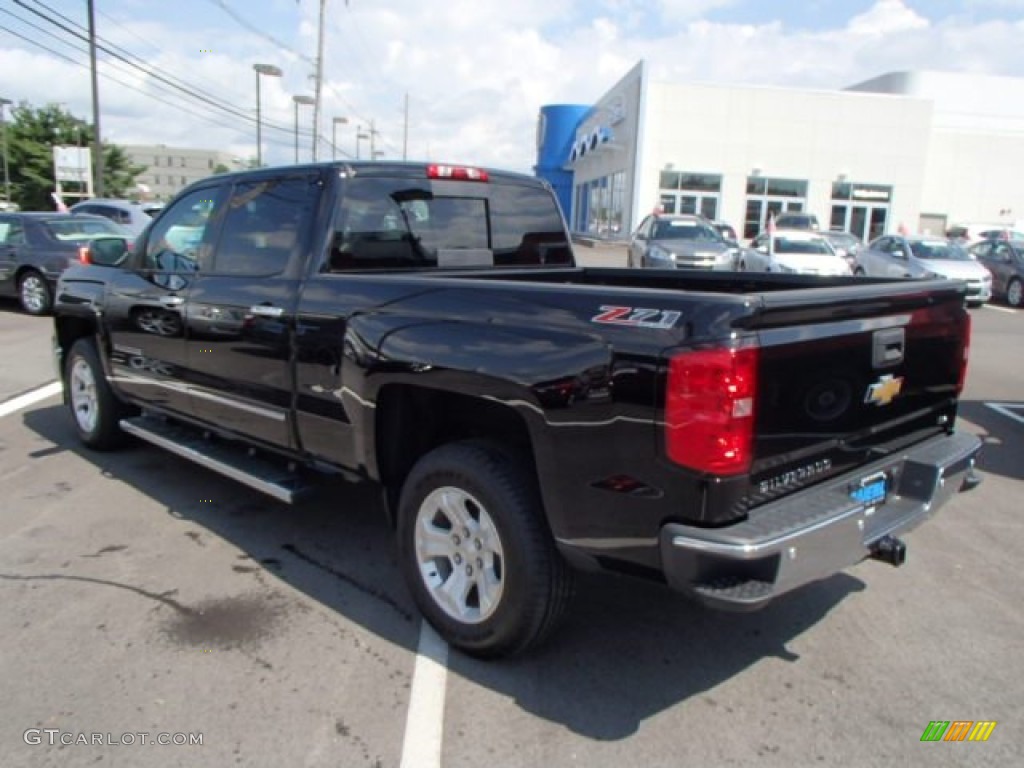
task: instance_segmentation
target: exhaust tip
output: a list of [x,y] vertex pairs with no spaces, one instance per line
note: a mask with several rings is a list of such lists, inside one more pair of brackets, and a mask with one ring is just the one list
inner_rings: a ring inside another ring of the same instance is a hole
[[887,563],[897,568],[906,562],[906,544],[900,539],[896,537],[887,535],[878,540],[872,545],[870,557]]

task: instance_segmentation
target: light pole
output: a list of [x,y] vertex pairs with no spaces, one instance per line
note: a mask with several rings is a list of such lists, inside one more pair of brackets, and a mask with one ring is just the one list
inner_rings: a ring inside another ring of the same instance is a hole
[[338,124],[348,124],[348,118],[343,116],[341,117],[334,117],[332,121],[332,160],[336,160],[337,154],[337,147],[336,128]]
[[4,176],[5,198],[5,202],[9,205],[11,201],[11,196],[9,172],[8,143],[7,132],[7,128],[4,114],[6,106],[14,103],[9,99],[0,97],[0,129],[2,129],[3,149]]
[[315,99],[305,95],[293,95],[295,121],[294,125],[295,157],[295,163],[297,164],[299,160],[299,136],[298,115],[299,105],[315,105]]
[[261,112],[260,97],[260,75],[264,75],[276,77],[280,77],[284,74],[278,66],[257,63],[252,66],[256,74],[256,116],[257,138],[257,167],[262,166]]
[[362,126],[357,126],[356,143],[356,160],[360,159],[360,141],[370,138],[370,134],[364,132]]

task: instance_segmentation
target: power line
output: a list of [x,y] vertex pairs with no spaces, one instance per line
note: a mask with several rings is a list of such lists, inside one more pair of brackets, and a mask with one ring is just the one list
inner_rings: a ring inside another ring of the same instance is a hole
[[[166,74],[124,49],[114,50],[105,39],[102,44],[97,44],[98,48],[113,57],[142,72],[152,78],[184,93],[194,100],[203,102],[231,116],[255,123],[255,117],[243,109],[229,103],[210,93],[182,81],[173,82],[178,79],[171,75]],[[89,40],[85,35],[59,22],[36,9],[28,6],[21,0],[14,0],[18,5],[71,35],[85,41]],[[283,125],[266,121],[266,127],[292,135],[293,129]],[[66,20],[71,24],[78,26],[75,22],[44,4],[37,2],[38,5]],[[136,59],[141,63],[131,61],[129,57]]]
[[311,64],[315,64],[315,59],[299,52],[290,47],[278,39],[264,32],[250,22],[231,8],[222,0],[210,0],[208,1],[217,6],[229,16],[237,23],[251,33],[269,42]]
[[[86,69],[90,68],[88,64],[75,60],[68,56],[5,26],[0,25],[1,30],[71,64]],[[104,72],[99,72],[100,76],[119,85],[163,104],[168,104],[164,99]],[[195,118],[222,127],[230,129],[237,129],[237,125],[223,122],[211,116],[195,112],[183,106],[174,105]],[[279,146],[291,146],[287,141],[267,139],[269,142]],[[174,94],[176,98],[182,98]],[[301,131],[300,133],[310,133]]]

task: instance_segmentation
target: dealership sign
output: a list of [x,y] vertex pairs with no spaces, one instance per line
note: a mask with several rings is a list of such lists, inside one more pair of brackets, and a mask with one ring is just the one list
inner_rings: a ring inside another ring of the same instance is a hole
[[92,177],[92,161],[90,148],[77,146],[53,146],[53,152],[55,179],[59,182],[73,182],[91,185]]

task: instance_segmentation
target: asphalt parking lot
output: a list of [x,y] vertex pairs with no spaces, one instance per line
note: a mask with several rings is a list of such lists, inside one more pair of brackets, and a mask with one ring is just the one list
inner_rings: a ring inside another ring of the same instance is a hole
[[[1019,570],[1024,537],[1024,364],[1020,357],[1024,313],[996,306],[975,310],[971,362],[960,427],[984,435],[983,483],[908,537],[908,564],[899,570],[870,561],[780,599],[761,612],[743,615],[711,613],[657,587],[608,577],[585,576],[559,633],[535,655],[509,662],[482,663],[431,644],[401,580],[374,489],[326,484],[311,501],[293,509],[145,444],[111,454],[90,453],[76,443],[68,416],[55,395],[9,413],[14,397],[52,381],[49,319],[23,316],[10,302],[0,306],[0,488],[6,498],[0,518],[0,680],[0,765],[7,766],[612,766],[757,765],[768,766],[1007,766],[1024,764],[1024,583]],[[985,720],[998,722],[986,743],[921,743],[921,735],[933,720]],[[579,248],[585,263],[616,264],[621,248]]]

